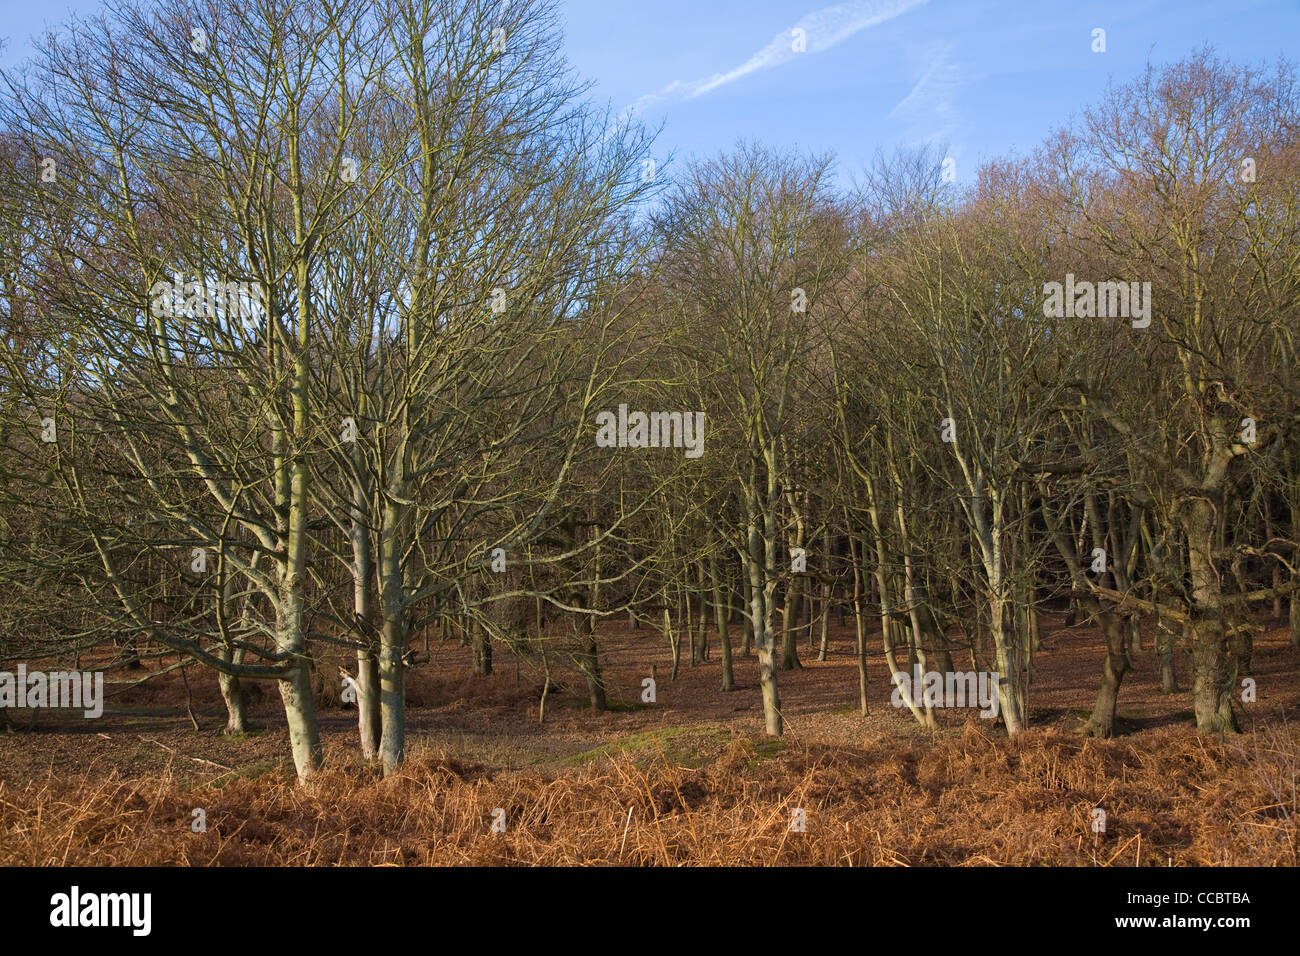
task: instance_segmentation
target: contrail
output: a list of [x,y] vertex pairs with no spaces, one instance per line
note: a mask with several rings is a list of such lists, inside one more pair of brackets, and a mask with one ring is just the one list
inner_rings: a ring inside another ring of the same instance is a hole
[[806,52],[817,53],[832,47],[862,30],[889,20],[927,2],[927,0],[856,0],[821,9],[809,14],[790,28],[779,33],[764,47],[751,56],[746,62],[730,70],[692,81],[674,81],[657,92],[641,96],[626,112],[635,114],[656,101],[693,99],[755,72],[780,65],[802,54],[795,51],[795,40],[801,29]]

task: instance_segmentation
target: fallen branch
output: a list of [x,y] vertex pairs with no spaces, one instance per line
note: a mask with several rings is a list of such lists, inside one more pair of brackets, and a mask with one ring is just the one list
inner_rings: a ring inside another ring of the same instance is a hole
[[156,745],[165,750],[189,760],[221,769],[225,771],[233,771],[233,768],[222,765],[213,761],[181,754],[173,748],[166,745],[152,738],[148,738],[141,735],[137,735],[143,740]]

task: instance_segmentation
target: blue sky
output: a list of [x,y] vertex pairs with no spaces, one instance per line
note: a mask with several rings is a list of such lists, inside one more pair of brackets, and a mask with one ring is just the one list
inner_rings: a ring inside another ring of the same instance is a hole
[[[872,159],[876,149],[928,142],[947,145],[961,181],[968,181],[980,161],[1029,150],[1071,115],[1098,98],[1109,80],[1124,81],[1136,75],[1146,63],[1175,61],[1208,41],[1221,56],[1247,63],[1273,62],[1279,55],[1300,61],[1300,0],[901,0],[561,0],[568,56],[581,75],[597,82],[592,95],[618,112],[632,106],[650,126],[665,125],[654,150],[657,160],[714,154],[746,137],[776,145],[837,154],[841,174],[850,177]],[[27,56],[29,36],[61,21],[69,9],[86,14],[100,8],[100,0],[0,0],[0,64],[7,66]],[[1093,53],[1093,32],[1105,29],[1105,53]],[[803,28],[805,51],[794,52],[794,28]]]

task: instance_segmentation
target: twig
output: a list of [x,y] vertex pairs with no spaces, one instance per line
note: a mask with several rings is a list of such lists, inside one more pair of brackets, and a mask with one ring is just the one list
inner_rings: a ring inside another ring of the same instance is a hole
[[201,731],[201,728],[194,713],[192,703],[192,693],[188,680],[186,668],[182,667],[181,673],[186,693],[186,709],[193,726],[196,731]]
[[630,825],[634,808],[634,804],[629,806],[628,814],[624,829],[620,846],[619,860],[621,861],[625,845],[627,835]]
[[[178,754],[178,755],[195,762],[215,767],[229,772],[233,772],[233,768],[225,766],[215,762],[201,758]],[[138,735],[141,739],[154,744],[174,754],[178,753],[174,748],[169,747],[154,739]]]

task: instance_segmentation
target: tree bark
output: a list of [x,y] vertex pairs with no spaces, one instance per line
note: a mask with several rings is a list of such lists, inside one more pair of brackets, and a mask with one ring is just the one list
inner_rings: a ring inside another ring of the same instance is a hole
[[1007,637],[1007,606],[995,588],[995,593],[990,595],[989,602],[991,631],[1000,679],[998,683],[1001,717],[1009,735],[1019,734],[1024,728],[1018,691],[1018,667],[1012,644]]
[[[1300,590],[1294,590],[1291,595],[1289,605],[1290,646],[1295,647],[1300,647]],[[1300,586],[1300,575],[1293,577],[1293,582]]]
[[[820,592],[820,605],[821,609],[820,632],[817,661],[823,662],[828,659],[829,622],[831,609],[830,605],[832,592],[831,583],[829,577],[821,583]],[[829,522],[823,536],[823,546],[824,560],[829,574],[830,556],[832,543]]]
[[303,594],[293,582],[282,585],[277,625],[276,647],[278,651],[294,655],[294,662],[287,677],[278,682],[288,726],[292,754],[299,782],[304,784],[321,765],[322,757],[318,723],[302,624]]
[[583,616],[582,624],[582,640],[579,664],[587,683],[591,709],[602,712],[607,709],[606,692],[600,668],[594,615],[588,614]]
[[1113,612],[1099,610],[1096,616],[1107,642],[1107,654],[1103,669],[1103,675],[1092,714],[1084,729],[1084,735],[1101,738],[1111,738],[1115,733],[1115,716],[1120,686],[1125,675],[1131,668],[1127,645],[1127,630],[1125,618]]
[[1175,657],[1176,634],[1171,629],[1161,628],[1156,639],[1159,653],[1161,672],[1161,692],[1165,694],[1172,694],[1178,692]]
[[[726,693],[734,690],[734,674],[729,629],[730,608],[729,591],[723,588],[719,578],[716,552],[711,550],[709,555],[710,571],[713,584],[713,601],[717,628],[720,638],[722,679],[721,690]],[[724,593],[728,596],[724,602]]]
[[490,635],[480,620],[474,619],[471,624],[471,640],[473,652],[473,674],[481,676],[487,676],[493,673],[492,649]]
[[1213,503],[1202,496],[1186,502],[1183,521],[1187,544],[1191,585],[1191,599],[1185,631],[1192,649],[1193,667],[1193,702],[1198,732],[1208,734],[1239,730],[1231,706],[1232,676],[1222,613],[1219,576],[1212,559],[1211,540],[1215,511]]
[[[774,478],[769,476],[768,507],[763,511],[751,504],[748,533],[746,570],[749,577],[751,603],[750,610],[759,662],[765,730],[768,735],[779,736],[783,733],[783,721],[780,706],[773,622],[773,609],[776,581],[769,571],[775,567],[777,533],[773,490]],[[759,520],[764,523],[760,529]]]
[[405,601],[402,559],[402,537],[398,531],[403,523],[398,504],[389,504],[384,509],[381,531],[379,560],[380,592],[383,620],[380,643],[379,666],[381,721],[380,759],[385,777],[395,773],[405,756],[405,655],[409,638],[409,612]]
[[578,602],[579,606],[585,605],[589,613],[582,615],[582,629],[579,659],[580,668],[587,682],[590,707],[601,713],[607,709],[606,691],[599,663],[599,658],[595,612],[598,608],[600,600],[599,587],[601,568],[599,542],[601,529],[596,525],[592,530],[596,543],[591,575],[585,595],[579,595]]
[[388,776],[396,772],[405,758],[405,665],[403,660],[405,640],[396,627],[389,628],[390,622],[386,622],[384,638],[379,661],[382,718],[380,756],[384,775]]
[[680,666],[681,654],[680,640],[675,630],[669,605],[665,592],[663,612],[664,632],[669,642],[672,658],[671,680],[676,680]]
[[799,624],[802,608],[802,579],[794,576],[788,583],[784,591],[784,600],[782,610],[782,636],[780,669],[785,670],[803,669],[797,650]]
[[752,656],[752,652],[754,632],[753,623],[750,615],[753,604],[750,586],[747,579],[742,585],[742,598],[746,609],[742,616],[742,630],[743,634],[742,641],[741,657],[748,658]]
[[[239,677],[233,676],[218,672],[218,683],[227,711],[227,724],[223,734],[230,736],[237,736],[247,734],[249,728],[247,719],[248,691]],[[227,650],[219,647],[214,653],[224,660],[230,660]],[[237,663],[242,651],[236,650],[234,659],[230,662]]]
[[[227,723],[224,733],[230,736],[245,735],[249,729],[247,714],[249,699],[248,689],[238,676],[228,675],[218,671],[218,682],[220,691],[227,710]],[[228,572],[223,558],[221,570],[226,579],[221,591],[218,626],[224,639],[227,635],[227,623],[233,615],[236,577]],[[228,663],[237,664],[242,662],[244,650],[224,641],[214,650],[215,656]],[[246,623],[250,598],[245,596],[241,613],[241,622]],[[259,556],[255,555],[253,561],[255,566]]]
[[867,657],[866,646],[866,626],[863,602],[863,573],[858,556],[863,553],[863,549],[854,547],[854,536],[850,530],[849,537],[850,559],[852,564],[853,578],[853,604],[855,631],[857,664],[859,681],[859,702],[861,714],[866,717],[869,713]]

